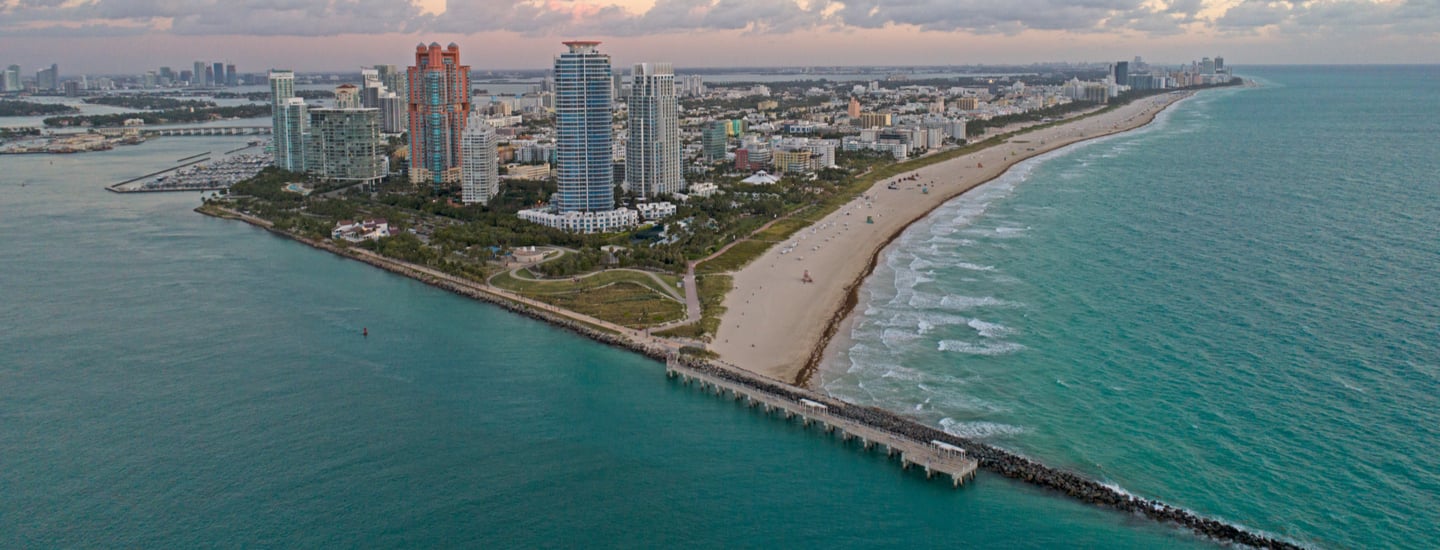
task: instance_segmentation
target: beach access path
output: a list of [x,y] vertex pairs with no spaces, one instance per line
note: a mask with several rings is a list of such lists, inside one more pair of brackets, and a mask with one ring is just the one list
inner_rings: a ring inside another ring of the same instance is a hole
[[[846,335],[850,309],[854,306],[852,294],[869,274],[884,247],[911,225],[945,202],[1000,175],[1016,163],[1077,142],[1131,130],[1149,123],[1159,112],[1192,92],[1178,92],[1140,99],[1112,110],[1015,136],[1002,143],[877,183],[860,197],[766,251],[763,255],[734,273],[734,287],[724,300],[725,312],[710,348],[727,362],[769,377],[805,386],[833,334]],[[886,188],[889,183],[913,174],[915,179],[897,183],[898,189]]]

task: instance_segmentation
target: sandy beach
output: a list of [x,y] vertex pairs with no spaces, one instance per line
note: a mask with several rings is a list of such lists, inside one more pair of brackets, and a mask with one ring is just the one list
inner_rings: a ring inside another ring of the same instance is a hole
[[1106,113],[1023,134],[999,145],[913,171],[914,179],[899,182],[896,189],[887,188],[894,179],[877,182],[866,194],[776,246],[734,274],[734,288],[727,298],[720,328],[711,346],[724,361],[762,375],[804,385],[834,333],[842,334],[855,298],[853,291],[867,278],[884,247],[908,227],[950,199],[995,178],[1020,161],[1085,140],[1131,130],[1149,123],[1161,110],[1192,93],[1186,92],[1144,98]]

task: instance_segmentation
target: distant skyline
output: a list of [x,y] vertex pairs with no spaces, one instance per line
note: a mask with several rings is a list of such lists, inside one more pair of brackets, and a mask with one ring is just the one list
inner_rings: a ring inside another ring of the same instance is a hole
[[28,69],[57,62],[65,74],[135,73],[165,65],[179,68],[195,60],[230,62],[249,74],[276,66],[303,71],[341,71],[378,63],[405,65],[417,42],[458,43],[476,70],[544,69],[562,49],[561,39],[600,39],[619,66],[642,61],[670,61],[678,67],[1017,64],[1047,61],[1099,61],[1129,59],[1138,55],[1157,62],[1176,63],[1219,54],[1237,64],[1332,63],[1440,63],[1440,2],[1429,0],[1301,0],[1296,2],[1256,0],[849,0],[263,0],[162,2],[150,0],[0,0],[0,64],[19,64]]

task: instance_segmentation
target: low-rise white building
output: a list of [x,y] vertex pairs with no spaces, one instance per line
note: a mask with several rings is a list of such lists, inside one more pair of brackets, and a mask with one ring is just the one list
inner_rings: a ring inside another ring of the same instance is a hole
[[332,231],[332,238],[345,240],[351,242],[361,242],[367,240],[377,240],[391,235],[387,220],[382,219],[366,220],[357,222],[348,220],[341,220]]
[[678,209],[673,203],[667,202],[654,202],[652,203],[642,203],[635,205],[640,217],[647,221],[652,221],[662,219],[674,215]]
[[576,212],[558,213],[548,209],[532,209],[518,211],[517,216],[522,220],[575,233],[605,233],[618,231],[634,227],[639,224],[640,215],[637,211],[625,208],[619,208],[614,210],[591,212]]
[[718,192],[718,185],[710,182],[704,182],[691,185],[688,190],[689,197],[690,196],[703,198],[711,196]]

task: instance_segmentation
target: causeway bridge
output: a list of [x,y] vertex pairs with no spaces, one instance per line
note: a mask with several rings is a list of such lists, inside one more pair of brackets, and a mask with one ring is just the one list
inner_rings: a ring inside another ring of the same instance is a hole
[[954,488],[974,479],[979,463],[962,448],[939,440],[921,441],[867,422],[862,415],[854,414],[855,406],[817,394],[791,387],[776,391],[738,376],[733,371],[710,368],[681,361],[672,356],[666,362],[667,377],[737,401],[743,400],[748,407],[762,409],[765,414],[780,414],[788,421],[798,416],[804,426],[818,425],[827,433],[839,432],[843,441],[858,440],[862,449],[868,450],[883,445],[888,458],[898,455],[903,470],[913,467],[923,468],[928,480],[939,474],[948,476]]
[[273,129],[269,126],[216,126],[214,127],[193,127],[159,128],[146,129],[142,130],[142,134],[147,137],[176,136],[214,136],[237,135],[270,135]]

